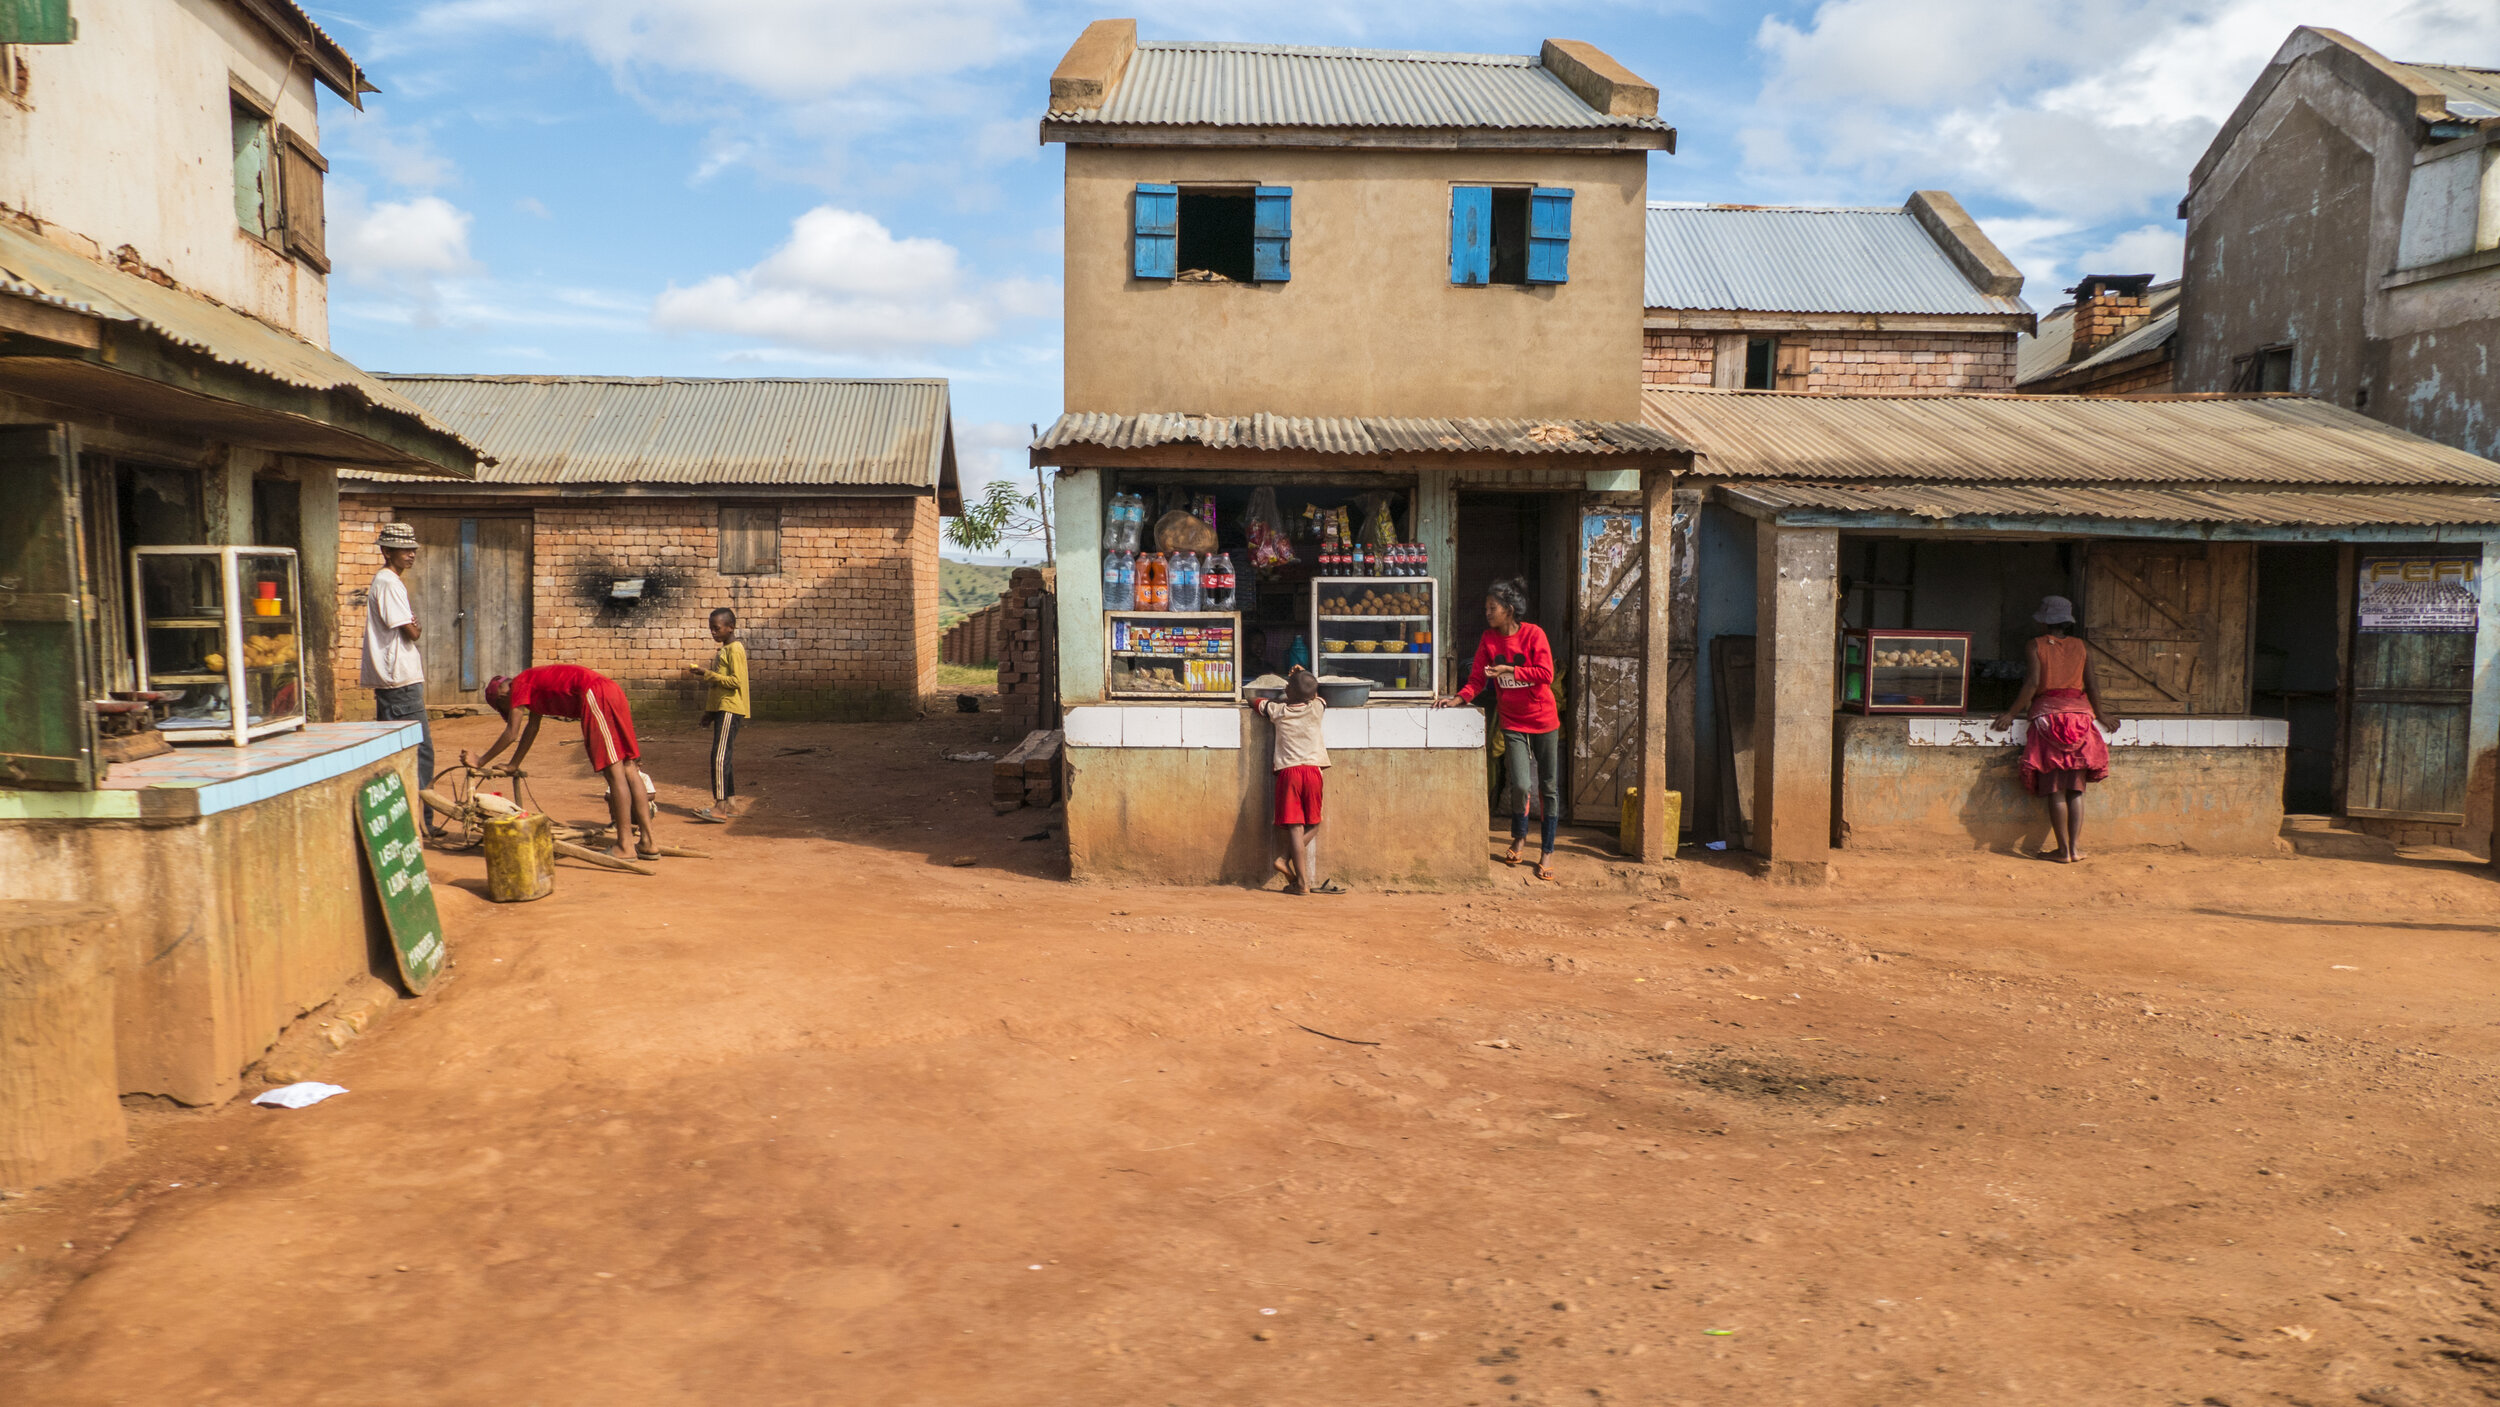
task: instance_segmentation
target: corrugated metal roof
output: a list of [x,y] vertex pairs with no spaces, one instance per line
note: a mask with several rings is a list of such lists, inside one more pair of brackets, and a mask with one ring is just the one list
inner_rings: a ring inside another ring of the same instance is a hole
[[1100,108],[1050,111],[1052,123],[1217,126],[1668,130],[1668,124],[1654,117],[1613,116],[1594,110],[1532,56],[1467,54],[1223,43],[1139,43],[1125,73]]
[[127,324],[222,364],[238,367],[293,387],[348,394],[438,436],[456,433],[371,375],[332,352],[236,310],[122,270],[101,265],[14,228],[0,224],[0,291],[112,322]]
[[938,486],[950,456],[949,385],[944,379],[889,380],[772,378],[741,379],[509,376],[389,375],[390,386],[492,453],[499,462],[477,474],[480,484],[673,484]]
[[2118,359],[2158,344],[2162,338],[2145,336],[2157,325],[2165,329],[2163,336],[2176,329],[2180,280],[2150,286],[2146,300],[2154,315],[2146,324],[2104,346],[2070,368],[2066,362],[2071,350],[2074,306],[2071,302],[2040,316],[2037,333],[2017,336],[2017,386],[2060,372]]
[[2450,112],[2461,119],[2479,121],[2500,117],[2500,71],[2443,64],[2406,62],[2401,65],[2437,87],[2447,97]]
[[1643,393],[1647,422],[1696,446],[1698,475],[1735,479],[1950,481],[2049,484],[2282,484],[2445,487],[2500,487],[2500,465],[2305,396],[2109,397],[2006,394],[1880,395],[1719,391],[1705,388],[1650,387]]
[[1221,449],[1277,450],[1350,455],[1490,452],[1537,455],[1684,452],[1689,446],[1662,429],[1635,423],[1573,420],[1366,418],[1308,418],[1267,415],[1229,416],[1146,414],[1065,413],[1033,443],[1036,451],[1078,446],[1131,449],[1186,443]]
[[2297,527],[2428,526],[2500,523],[2500,497],[2378,492],[2322,493],[1911,484],[1868,487],[1767,483],[1721,486],[1722,494],[1770,509],[1905,515],[1942,522],[1970,518],[2094,518],[2198,524],[2236,524]]
[[2018,297],[1993,297],[1975,289],[1911,214],[1901,209],[1700,206],[1652,202],[1647,211],[1644,269],[1645,307],[1663,309],[1819,313],[1955,314],[2028,314],[2032,309]]

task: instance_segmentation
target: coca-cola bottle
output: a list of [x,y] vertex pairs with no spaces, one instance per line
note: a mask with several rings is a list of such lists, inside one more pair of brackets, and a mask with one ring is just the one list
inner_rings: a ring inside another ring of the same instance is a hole
[[1236,607],[1234,566],[1228,553],[1216,552],[1207,558],[1203,568],[1201,593],[1204,609],[1212,611],[1233,611]]

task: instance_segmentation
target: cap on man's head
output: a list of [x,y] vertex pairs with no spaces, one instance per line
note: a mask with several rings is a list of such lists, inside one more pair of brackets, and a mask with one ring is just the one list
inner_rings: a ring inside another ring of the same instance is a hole
[[389,522],[381,526],[378,537],[378,546],[383,550],[416,550],[419,545],[413,526],[404,522]]
[[2071,602],[2063,596],[2052,595],[2043,598],[2040,606],[2033,616],[2034,622],[2042,624],[2073,624],[2076,620]]

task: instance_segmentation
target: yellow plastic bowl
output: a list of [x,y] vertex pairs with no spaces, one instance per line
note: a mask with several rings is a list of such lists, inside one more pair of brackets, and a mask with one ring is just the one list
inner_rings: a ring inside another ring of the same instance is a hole
[[1355,651],[1361,653],[1369,653],[1376,652],[1379,648],[1380,642],[1373,640],[1363,640],[1354,642]]
[[1341,640],[1323,640],[1324,649],[1330,653],[1343,653],[1348,651],[1348,642]]

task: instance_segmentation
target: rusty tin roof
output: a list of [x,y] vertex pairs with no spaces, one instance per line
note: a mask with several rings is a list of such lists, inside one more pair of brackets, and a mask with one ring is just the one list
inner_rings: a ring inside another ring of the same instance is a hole
[[1199,42],[1140,43],[1116,88],[1100,107],[1051,110],[1045,120],[1053,124],[1321,128],[1480,128],[1521,130],[1626,129],[1667,132],[1670,125],[1657,118],[1597,112],[1532,56]]
[[1955,484],[1831,485],[1784,483],[1724,484],[1719,490],[1733,502],[1779,513],[1799,511],[1902,516],[1931,520],[1942,526],[1958,520],[2081,518],[2273,527],[2450,526],[2500,524],[2500,496],[2372,491],[2338,493]]
[[1638,423],[1571,420],[1318,417],[1068,413],[1046,429],[1031,447],[1040,452],[1083,446],[1117,449],[1137,449],[1186,444],[1216,449],[1272,450],[1347,455],[1501,453],[1543,456],[1683,452],[1691,447],[1667,429]]

